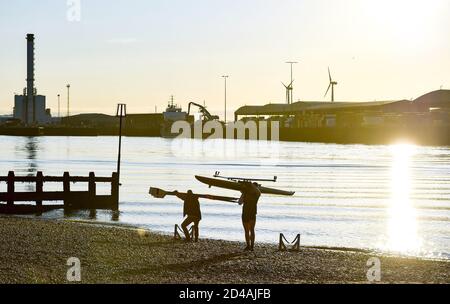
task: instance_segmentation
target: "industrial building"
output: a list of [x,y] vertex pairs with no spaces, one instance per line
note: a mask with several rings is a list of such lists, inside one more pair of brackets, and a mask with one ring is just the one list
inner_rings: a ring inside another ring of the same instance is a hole
[[[13,118],[19,119],[23,122],[27,124],[46,124],[51,122],[51,117],[50,110],[46,108],[46,97],[41,95],[33,95],[33,103],[27,102],[27,95],[15,95],[14,110]],[[28,105],[28,109],[26,108]]]
[[27,86],[23,91],[23,95],[15,95],[14,100],[14,104],[13,117],[20,120],[25,126],[31,125],[46,124],[51,123],[52,120],[50,110],[46,108],[46,100],[45,96],[37,95],[37,90],[34,86],[35,78],[35,69],[34,62],[35,58],[34,49],[34,34],[28,34],[26,38],[27,40]]
[[247,120],[276,119],[284,122],[283,127],[302,128],[343,127],[368,126],[375,126],[385,124],[401,124],[410,119],[414,120],[416,123],[421,121],[432,123],[442,122],[444,124],[450,124],[450,90],[439,90],[427,94],[412,101],[408,100],[392,101],[360,102],[300,102],[289,104],[269,104],[261,106],[246,106],[242,107],[235,112],[235,121],[240,119]]

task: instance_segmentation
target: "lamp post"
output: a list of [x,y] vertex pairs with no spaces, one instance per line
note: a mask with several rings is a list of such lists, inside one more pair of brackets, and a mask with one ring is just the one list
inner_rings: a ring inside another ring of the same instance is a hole
[[67,86],[67,117],[71,116],[70,115],[70,84],[67,84],[66,88]]
[[225,125],[227,122],[227,80],[229,77],[228,75],[225,75],[221,77],[224,78],[225,84],[225,113],[224,117]]
[[291,80],[291,96],[290,101],[292,104],[293,98],[293,65],[298,63],[299,62],[289,61],[285,63],[290,64]]
[[58,118],[62,117],[61,116],[60,111],[60,94],[57,95],[58,101]]

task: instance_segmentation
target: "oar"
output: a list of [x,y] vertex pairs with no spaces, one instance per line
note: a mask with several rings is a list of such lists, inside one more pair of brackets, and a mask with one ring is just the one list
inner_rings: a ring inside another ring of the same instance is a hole
[[[182,193],[173,191],[171,192],[167,191],[157,188],[151,187],[149,191],[149,194],[156,198],[160,198],[161,199],[166,197],[167,196],[176,196],[177,194],[182,195],[187,195],[187,193]],[[236,203],[238,203],[238,198],[219,196],[204,194],[195,194],[197,197],[205,199],[221,201]]]
[[150,187],[149,194],[156,198],[164,199],[167,195],[171,195],[172,196],[176,195],[175,192],[168,192],[164,190],[157,188]]

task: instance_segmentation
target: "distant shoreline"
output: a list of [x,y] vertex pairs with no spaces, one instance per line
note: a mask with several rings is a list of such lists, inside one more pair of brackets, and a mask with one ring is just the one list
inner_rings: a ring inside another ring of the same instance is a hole
[[[399,141],[407,141],[422,146],[428,146],[443,147],[450,146],[450,127],[440,126],[435,127],[421,128],[412,130],[405,128],[377,127],[343,128],[280,128],[279,141],[284,142],[297,142],[314,143],[337,144],[389,145]],[[56,127],[44,128],[5,128],[0,127],[0,136],[37,137],[87,137],[118,136],[118,130],[113,128],[60,128]],[[123,133],[124,137],[163,138],[173,138],[176,136],[168,137],[162,136],[159,129],[137,129],[129,130],[125,129]],[[206,140],[209,134],[203,134]]]
[[151,232],[147,230],[121,225],[121,226],[61,220],[50,220],[0,216],[0,230],[3,239],[0,243],[0,283],[66,283],[67,259],[75,256],[81,260],[82,283],[334,283],[367,283],[367,260],[374,256],[381,260],[382,274],[381,283],[450,283],[450,261],[440,261],[388,256],[375,253],[348,250],[336,248],[324,248],[302,247],[301,253],[287,252],[278,252],[275,245],[259,244],[254,253],[246,253],[242,251],[243,243],[214,240],[202,240],[198,243],[188,243],[173,240],[170,236]]

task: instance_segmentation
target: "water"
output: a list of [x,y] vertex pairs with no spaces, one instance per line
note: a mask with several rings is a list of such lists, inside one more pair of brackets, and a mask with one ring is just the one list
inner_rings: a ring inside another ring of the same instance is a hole
[[[259,204],[257,227],[257,241],[276,243],[280,232],[292,239],[301,232],[303,245],[347,247],[378,250],[416,256],[450,259],[450,147],[420,147],[408,144],[387,146],[343,145],[299,143],[272,143],[216,140],[204,142],[196,140],[172,140],[157,138],[124,138],[119,222],[165,232],[172,232],[175,223],[181,222],[182,203],[171,196],[163,200],[154,199],[148,195],[149,186],[183,191],[191,188],[194,192],[233,196],[239,195],[232,191],[208,188],[195,180],[194,175],[211,175],[220,170],[223,175],[268,178],[278,176],[277,188],[296,191],[295,197],[263,196]],[[42,137],[36,138],[14,137],[0,137],[0,175],[6,175],[9,170],[25,175],[43,171],[45,175],[62,175],[65,170],[74,175],[86,175],[93,170],[99,176],[108,176],[116,169],[117,137]],[[235,204],[207,201],[202,201],[203,220],[201,224],[201,236],[231,240],[244,240],[240,219],[241,208]],[[111,212],[98,211],[97,221],[111,221]],[[44,216],[51,217],[63,217],[63,211],[55,211]],[[100,193],[109,193],[109,185],[97,187]],[[46,185],[43,190],[62,189],[62,186]],[[27,191],[33,190],[33,185],[17,185]],[[79,212],[75,217],[87,217],[89,213]],[[86,189],[87,185],[77,184],[74,189]],[[6,185],[0,182],[0,191],[6,191]]]

